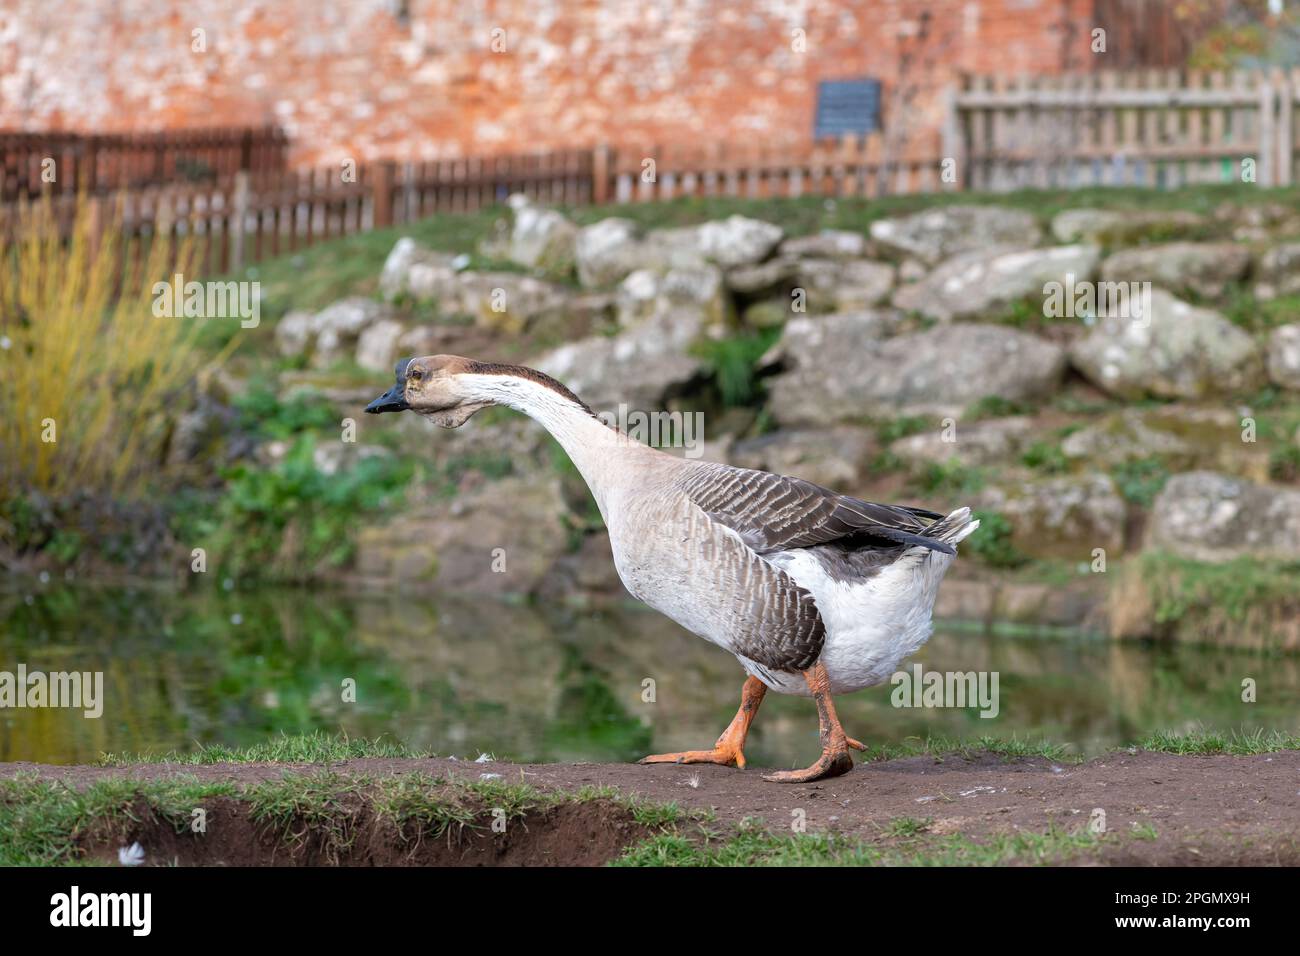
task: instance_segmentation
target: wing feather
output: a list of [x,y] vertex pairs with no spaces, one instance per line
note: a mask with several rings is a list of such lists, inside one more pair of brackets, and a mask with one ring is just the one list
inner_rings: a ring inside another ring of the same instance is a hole
[[735,532],[753,551],[763,554],[821,545],[852,537],[868,545],[872,538],[897,544],[922,546],[945,553],[956,553],[951,545],[924,534],[943,516],[923,509],[874,503],[837,493],[803,479],[713,463],[702,463],[686,474],[680,486],[689,499],[712,519]]

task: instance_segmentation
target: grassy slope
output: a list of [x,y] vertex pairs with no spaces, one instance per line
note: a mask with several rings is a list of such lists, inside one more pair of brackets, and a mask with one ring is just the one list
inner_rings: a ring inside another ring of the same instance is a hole
[[[577,207],[564,210],[576,223],[587,224],[612,216],[629,218],[649,228],[691,224],[738,214],[779,222],[790,236],[807,235],[826,228],[864,231],[873,219],[949,204],[995,204],[1031,211],[1045,222],[1062,209],[1083,207],[1123,209],[1188,210],[1210,215],[1222,203],[1252,204],[1265,202],[1300,203],[1300,188],[1268,191],[1251,186],[1199,186],[1166,193],[1134,188],[1093,188],[1077,190],[1025,190],[1002,194],[971,193],[914,195],[872,199],[805,197],[796,199],[694,198],[603,207]],[[492,207],[475,213],[435,217],[405,226],[377,230],[322,244],[252,266],[250,276],[260,280],[266,299],[263,315],[274,319],[290,308],[316,309],[347,295],[375,294],[382,264],[398,238],[409,235],[432,250],[473,255],[480,242],[492,235],[494,224],[507,214],[503,207]],[[518,269],[511,264],[478,258],[473,268]]]

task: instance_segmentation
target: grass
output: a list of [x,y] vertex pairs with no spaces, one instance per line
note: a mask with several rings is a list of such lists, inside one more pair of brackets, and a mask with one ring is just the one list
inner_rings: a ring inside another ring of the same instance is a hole
[[1223,754],[1245,756],[1288,750],[1300,749],[1300,736],[1276,730],[1268,731],[1259,730],[1252,732],[1230,731],[1226,733],[1199,730],[1188,733],[1166,733],[1160,732],[1147,736],[1136,746],[1141,750],[1182,755],[1204,755]]
[[375,758],[394,758],[417,759],[432,757],[431,753],[381,738],[357,739],[318,731],[310,734],[282,735],[265,742],[242,748],[232,748],[219,745],[202,745],[192,752],[171,751],[159,754],[104,753],[99,760],[100,766],[120,766],[143,763],[172,763],[196,765],[227,763],[331,763],[354,759]]
[[1157,589],[1157,621],[1162,623],[1179,620],[1195,608],[1211,604],[1231,618],[1242,620],[1253,607],[1289,596],[1295,599],[1296,569],[1248,558],[1242,558],[1222,564],[1208,564],[1166,555],[1148,554],[1140,557],[1139,562]]
[[[1093,851],[1123,835],[1099,837],[1084,829],[992,834],[976,840],[963,834],[935,834],[933,818],[896,817],[879,827],[879,838],[866,842],[830,832],[777,833],[755,818],[721,829],[712,810],[644,800],[607,786],[588,786],[575,791],[541,790],[522,782],[445,777],[418,770],[396,775],[348,774],[323,766],[248,785],[181,775],[148,781],[130,777],[102,779],[79,789],[28,774],[0,779],[0,865],[74,865],[86,863],[83,846],[123,838],[151,815],[181,833],[191,824],[194,810],[222,797],[243,803],[250,819],[290,851],[309,845],[326,861],[343,861],[368,819],[391,827],[399,843],[413,848],[429,838],[460,839],[466,830],[491,831],[494,821],[522,820],[554,807],[602,802],[620,808],[648,834],[613,862],[620,866],[979,866],[1056,863]],[[209,748],[173,760],[188,763],[312,762],[324,765],[355,757],[426,756],[396,743],[312,734],[239,749]],[[1034,757],[1064,762],[1083,760],[1066,746],[1049,742],[984,737],[969,741],[932,737],[872,749],[867,759],[878,760],[924,755],[937,759],[994,753],[1008,760]],[[1197,731],[1184,734],[1158,733],[1141,740],[1135,749],[1182,755],[1252,755],[1300,748],[1300,736],[1282,732]],[[1148,825],[1126,834],[1129,839],[1153,840],[1157,833]],[[104,756],[106,765],[136,762],[135,758]]]
[[833,833],[779,834],[764,830],[745,829],[720,837],[689,837],[678,834],[659,834],[629,848],[613,865],[619,866],[766,867],[808,866],[994,866],[1014,863],[1047,864],[1099,849],[1104,839],[1085,829],[1075,832],[1053,827],[1044,833],[994,834],[980,841],[958,834],[919,839],[922,830],[889,834],[903,839],[894,845],[871,844]]
[[1300,639],[1300,596],[1295,589],[1297,567],[1242,556],[1222,563],[1205,563],[1154,550],[1125,560],[1106,598],[1111,638],[1163,639],[1212,647],[1270,653],[1292,652]]
[[226,782],[201,782],[189,776],[153,781],[112,779],[95,782],[81,790],[28,775],[0,779],[0,866],[33,865],[67,865],[81,862],[77,841],[86,834],[107,828],[121,830],[140,819],[141,812],[152,812],[180,830],[189,824],[192,810],[212,798],[235,795],[237,788]]
[[924,738],[909,738],[899,743],[870,746],[865,753],[864,759],[872,761],[885,761],[920,756],[929,756],[941,760],[946,757],[955,756],[969,758],[984,753],[994,754],[1008,761],[1027,758],[1040,758],[1056,761],[1083,759],[1081,755],[1073,754],[1069,745],[1054,743],[1044,740],[1033,741],[1016,738],[1004,739],[985,736],[967,740],[938,736],[928,736]]

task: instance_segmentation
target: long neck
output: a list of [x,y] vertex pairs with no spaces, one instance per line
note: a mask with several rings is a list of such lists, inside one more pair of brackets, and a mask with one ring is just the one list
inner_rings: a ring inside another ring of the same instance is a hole
[[473,400],[491,402],[507,406],[524,413],[542,425],[556,440],[582,475],[607,521],[606,503],[610,490],[610,478],[619,458],[615,451],[631,449],[651,450],[602,422],[580,403],[541,382],[513,374],[468,374],[459,377],[469,388]]

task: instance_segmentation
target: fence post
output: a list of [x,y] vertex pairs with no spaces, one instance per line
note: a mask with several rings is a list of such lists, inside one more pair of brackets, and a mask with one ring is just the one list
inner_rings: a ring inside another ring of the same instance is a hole
[[245,227],[249,203],[250,185],[249,187],[250,173],[245,169],[235,172],[230,223],[230,271],[238,271],[244,267]]
[[956,178],[952,188],[959,191],[965,189],[969,180],[966,169],[967,153],[964,130],[960,109],[959,86],[954,82],[947,85],[944,93],[945,115],[942,137],[942,153],[940,171],[940,188],[943,189],[942,176],[942,163],[952,159]]
[[374,228],[383,228],[393,225],[393,191],[396,164],[392,161],[381,161],[375,165],[375,175],[372,181],[372,201]]
[[602,205],[609,201],[610,172],[613,165],[611,147],[606,144],[602,144],[594,147],[592,161],[592,186],[591,195],[593,204]]
[[1275,89],[1272,77],[1266,74],[1260,76],[1259,91],[1259,146],[1257,158],[1257,185],[1267,188],[1275,185],[1274,166],[1278,151],[1277,134],[1277,125],[1275,119]]
[[1293,178],[1293,157],[1294,141],[1293,118],[1294,101],[1290,74],[1285,70],[1276,70],[1272,76],[1276,85],[1278,109],[1278,120],[1276,130],[1277,150],[1275,154],[1275,186],[1290,186]]

